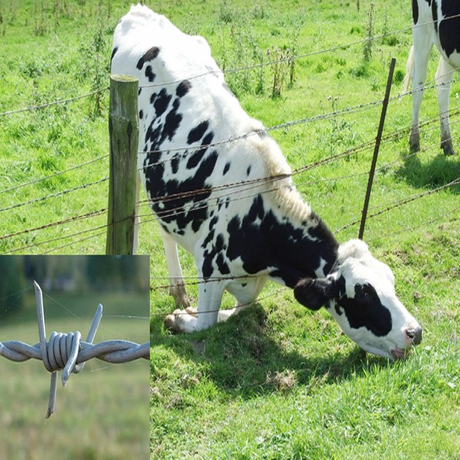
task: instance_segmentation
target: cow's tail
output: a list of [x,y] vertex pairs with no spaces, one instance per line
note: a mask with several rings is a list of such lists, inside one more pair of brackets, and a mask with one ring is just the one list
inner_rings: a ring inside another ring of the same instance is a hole
[[412,45],[409,55],[408,60],[406,66],[406,73],[402,86],[403,92],[406,93],[410,90],[410,84],[414,62],[414,48]]

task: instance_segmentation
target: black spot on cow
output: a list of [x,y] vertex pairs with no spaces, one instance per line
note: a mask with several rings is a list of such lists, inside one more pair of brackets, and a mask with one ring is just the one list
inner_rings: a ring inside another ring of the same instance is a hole
[[204,156],[207,150],[207,148],[201,148],[203,149],[195,150],[190,156],[188,160],[186,165],[187,169],[192,169],[196,167],[202,159]]
[[144,110],[140,110],[139,113],[139,118],[142,119],[143,119],[143,114],[144,116],[143,111]]
[[155,47],[150,48],[139,60],[137,64],[137,68],[140,70],[142,69],[145,63],[151,61],[157,57],[160,51],[159,48],[154,46]]
[[143,87],[142,89],[142,87],[138,89],[138,96],[140,96],[142,92]]
[[157,76],[153,73],[152,66],[148,65],[145,70],[145,76],[148,78],[149,82],[153,82]]
[[252,166],[249,166],[247,169],[246,173],[248,177],[249,177],[249,176],[251,172]]
[[169,105],[172,98],[172,97],[164,88],[157,94],[158,93],[153,93],[150,99],[150,101],[153,105],[155,109],[156,115],[156,117],[160,117],[167,109]]
[[434,27],[436,32],[438,32],[438,22],[437,24],[438,17],[437,8],[437,4],[436,0],[432,0],[432,4],[431,4],[433,20]]
[[204,138],[203,137],[202,145],[205,146],[209,146],[211,143],[214,137],[214,133],[212,132],[208,132],[210,133],[206,134]]
[[118,47],[114,47],[116,48],[113,48],[110,61],[111,63],[113,59],[118,50]]
[[195,127],[189,132],[187,140],[188,144],[191,144],[198,141],[203,137],[209,126],[209,122],[207,120],[202,122]]
[[345,314],[351,327],[355,329],[364,327],[377,336],[385,336],[392,330],[392,320],[390,311],[382,304],[378,295],[372,285],[368,284],[357,284],[355,287],[355,294],[354,298],[350,298],[344,297],[338,301],[336,308],[337,314]]
[[180,98],[186,95],[191,88],[192,86],[189,80],[184,80],[177,86],[176,91],[176,95]]
[[[225,252],[226,247],[224,243],[224,238],[222,234],[219,234],[216,239],[214,244],[211,250],[204,250],[204,261],[202,266],[204,278],[208,278],[212,276],[214,272],[214,261],[216,265],[220,275],[230,274],[230,270],[227,261],[225,257]],[[214,235],[214,229],[211,233]],[[204,243],[202,247],[205,247]],[[208,235],[207,241],[209,237]],[[211,241],[210,239],[208,243]]]
[[[151,144],[150,150],[155,150],[159,148],[161,136],[162,129],[162,125],[157,123],[156,119],[154,119],[150,124],[146,132],[145,137],[145,141],[146,143],[150,142]],[[148,147],[143,150],[145,151],[149,150],[149,148]]]
[[177,156],[175,156],[171,161],[171,165],[172,173],[175,174],[177,173],[179,168],[180,158]]
[[418,8],[418,0],[412,0],[412,13],[413,23],[417,25],[419,13]]
[[224,175],[229,171],[231,164],[230,162],[227,162],[224,167],[223,174]]
[[164,140],[167,136],[169,140],[172,140],[182,120],[182,114],[178,113],[180,103],[178,98],[173,102],[173,106],[171,110],[167,115],[165,121],[162,137]]
[[455,52],[460,53],[460,36],[459,32],[460,28],[460,2],[449,2],[445,1],[441,3],[442,13],[445,17],[441,22],[439,26],[439,34],[441,46],[445,51],[448,58]]

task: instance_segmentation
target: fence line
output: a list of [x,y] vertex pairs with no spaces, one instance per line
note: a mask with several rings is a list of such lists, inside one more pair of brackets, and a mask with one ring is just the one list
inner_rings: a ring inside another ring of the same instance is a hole
[[79,190],[95,185],[99,184],[108,180],[110,178],[106,177],[90,183],[88,183],[81,185],[45,196],[33,199],[25,202],[19,203],[0,209],[0,213],[6,211],[25,206],[31,204],[39,203],[48,199],[57,197]]
[[[235,188],[245,192],[255,188],[262,182],[272,182],[296,175],[309,170],[315,167],[321,166],[337,159],[348,156],[373,145],[373,141],[368,141],[358,146],[335,155],[320,160],[316,162],[294,170],[291,175],[282,176],[258,179],[254,181],[247,181],[215,187],[214,190],[224,190],[226,193],[214,198],[215,202],[210,206],[217,206],[219,200],[232,194],[230,189]],[[201,189],[179,194],[175,194],[165,197],[141,200],[137,203],[140,205],[162,201],[168,201],[181,199],[189,197],[194,197],[200,194],[209,193],[209,189]],[[47,240],[42,242],[38,242],[8,251],[3,253],[14,252],[64,239],[71,238],[90,232],[101,230],[107,226],[98,226],[98,227],[83,231]],[[173,215],[179,215],[188,211],[183,207],[163,211],[149,221],[156,220],[160,217],[167,217]],[[43,229],[59,225],[62,221],[58,221],[33,229],[29,229],[9,235],[0,238],[0,240],[26,233]],[[62,223],[65,223],[81,219],[94,217],[103,213],[106,209],[103,209],[78,216],[74,216],[68,219],[63,220]],[[79,240],[75,240],[70,243],[48,251],[52,252],[101,235],[101,232]],[[407,128],[385,135],[384,140],[395,139],[409,131]],[[196,202],[193,210],[198,210],[209,206],[209,201],[205,197],[202,201]],[[386,170],[391,164],[399,163],[405,159],[416,154],[411,154],[403,158],[394,162],[380,166],[377,170]],[[424,123],[424,125],[438,121],[438,117],[433,117],[432,119]],[[269,193],[275,191],[277,188],[272,188],[263,193]],[[352,176],[364,176],[368,173],[361,173]],[[341,180],[337,177],[326,180]],[[353,221],[351,224],[347,224],[346,228],[354,225]],[[370,209],[374,209],[380,205],[375,205]],[[429,147],[425,147],[422,151],[426,151]],[[342,228],[336,231],[341,232]],[[244,199],[241,196],[239,200]]]
[[[221,69],[208,71],[198,75],[186,77],[188,80],[198,78],[215,73],[222,73],[226,74],[235,73],[243,71],[252,70],[263,67],[271,66],[278,63],[289,62],[321,54],[333,52],[358,45],[382,39],[394,35],[398,35],[413,29],[436,23],[434,21],[427,22],[418,24],[414,26],[412,25],[389,32],[361,39],[356,41],[326,49],[300,54],[296,56],[292,56],[269,61],[249,66],[245,66],[223,70]],[[32,111],[56,105],[64,104],[95,95],[109,90],[109,87],[104,87],[86,94],[67,99],[54,101],[49,103],[32,106],[0,113],[0,116],[6,116],[28,111]],[[139,88],[155,87],[175,84],[180,83],[183,79],[158,84],[154,84],[139,86]],[[460,17],[460,15],[454,15],[444,19],[442,21],[446,21]]]
[[0,117],[24,112],[37,110],[48,107],[56,105],[64,104],[85,98],[90,97],[96,94],[101,93],[108,90],[110,88],[106,87],[98,90],[93,91],[93,92],[67,99],[55,101],[48,103],[32,106],[20,109],[13,110],[1,113],[0,112]]
[[29,182],[25,183],[2,190],[0,190],[0,194],[10,192],[31,185],[51,179],[55,177],[80,168],[84,167],[108,157],[108,154],[101,156],[92,160],[86,162],[55,173],[48,176],[33,180]]
[[99,210],[89,212],[81,215],[73,216],[69,218],[54,222],[30,229],[28,229],[9,234],[8,235],[0,236],[0,241],[6,239],[35,231],[42,230],[72,222],[98,216],[106,212],[108,208],[104,208]]
[[[264,131],[268,132],[280,129],[284,129],[301,124],[337,117],[349,113],[355,113],[372,108],[382,103],[381,100],[369,102],[328,113],[280,124],[264,129]],[[34,199],[26,202],[17,204],[1,209],[0,212],[9,210],[46,200],[46,199],[58,196],[105,181],[108,178],[105,178],[94,182],[76,187],[43,197]],[[43,226],[14,233],[0,238],[0,240],[19,235],[25,233],[42,230],[50,227],[60,225],[60,222],[64,223],[90,217],[99,211],[95,211],[86,215],[73,217],[62,221],[49,224]],[[45,178],[39,179],[0,191],[0,194],[42,181],[86,165],[106,157],[104,156],[81,165],[79,165],[64,171],[59,172]],[[74,101],[106,90],[106,88],[81,96],[28,108],[31,110]],[[339,48],[348,47],[371,40],[375,40],[389,35],[393,35],[409,29],[408,28],[360,40],[355,43],[340,46]],[[308,170],[313,167],[328,163],[335,160],[327,157],[314,165],[307,165],[292,172],[292,176]],[[241,136],[229,139],[213,144],[196,147],[197,150],[245,138],[248,136],[257,133],[247,133]],[[329,52],[338,48],[328,49],[296,56],[293,59],[298,59],[323,52]],[[390,101],[399,100],[408,95],[420,90],[410,91],[390,98]],[[184,146],[172,149],[158,150],[150,152],[139,152],[140,154],[155,153],[159,153],[164,151],[185,150]],[[228,69],[223,73],[235,72],[249,69],[250,67],[243,68]],[[15,111],[0,113],[0,116],[16,113],[29,110],[26,108]],[[436,83],[430,87],[425,85],[424,90],[426,90],[445,85]],[[459,107],[449,110],[449,113],[456,115],[459,111]],[[192,193],[204,193],[204,191],[188,192],[188,196],[197,196]],[[337,154],[337,158],[347,155],[348,151]],[[275,181],[285,177],[268,178],[268,181]],[[178,199],[177,197],[168,196],[166,201],[169,200]],[[149,164],[147,167],[154,166],[162,162]],[[362,145],[353,151],[366,148]],[[293,57],[278,60],[278,62],[282,62]],[[87,231],[94,231],[103,227],[98,227]],[[86,232],[80,232],[71,236],[79,235]],[[49,240],[46,242],[37,243],[42,244],[56,240]],[[276,61],[270,61],[267,65],[273,64]],[[330,180],[340,180],[340,178],[331,178]],[[14,251],[26,248],[31,246],[26,246]],[[248,190],[252,189],[256,185],[252,185]],[[452,79],[453,83],[460,80]],[[386,168],[384,165],[378,169]],[[389,140],[389,135],[384,137]],[[150,204],[154,201],[150,199]],[[396,137],[398,134],[392,134]],[[207,193],[209,189],[204,190]],[[182,155],[186,156],[187,152]],[[183,194],[179,199],[184,197]],[[351,176],[343,176],[344,178]],[[37,246],[36,242],[33,246]]]
[[[450,211],[441,215],[424,222],[421,224],[413,226],[403,228],[394,232],[391,232],[371,238],[367,238],[368,242],[372,241],[379,240],[386,238],[390,238],[403,232],[412,231],[416,229],[423,228],[432,225],[448,222],[454,222],[460,219],[460,216],[452,217],[452,215],[460,210],[460,207],[457,206]],[[446,220],[439,221],[440,219],[444,219],[447,217],[451,217]]]
[[51,373],[50,395],[46,419],[51,416],[55,408],[57,385],[57,372],[62,370],[62,383],[65,388],[71,373],[80,373],[83,369],[86,361],[95,358],[111,363],[123,363],[135,360],[140,358],[149,359],[150,351],[150,343],[139,344],[124,340],[112,340],[93,345],[93,341],[102,317],[103,306],[99,305],[88,333],[86,341],[81,341],[81,335],[80,331],[66,334],[53,332],[48,342],[46,338],[46,332],[42,291],[38,283],[34,282],[37,307],[37,313],[39,336],[39,343],[32,346],[20,341],[14,341],[0,342],[0,355],[12,361],[19,362],[27,361],[32,358],[42,361],[46,369]]
[[[380,211],[368,215],[368,218],[376,217],[384,213],[408,203],[424,197],[433,194],[450,187],[460,184],[460,178],[458,178],[446,184],[435,189],[429,190],[429,191],[414,195],[408,198],[392,202],[384,209]],[[341,227],[333,233],[336,234],[341,231],[359,223],[359,220],[355,220]]]

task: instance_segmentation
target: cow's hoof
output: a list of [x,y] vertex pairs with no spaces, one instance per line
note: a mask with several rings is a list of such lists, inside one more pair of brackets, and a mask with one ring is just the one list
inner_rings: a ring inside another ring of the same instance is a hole
[[455,155],[455,151],[452,146],[442,146],[442,147],[444,154],[444,155],[449,156]]
[[182,331],[178,323],[179,323],[178,318],[180,314],[184,314],[185,312],[178,309],[177,309],[171,314],[166,316],[164,320],[164,326],[165,328],[173,333],[181,333]]
[[189,307],[187,307],[186,310],[187,313],[192,316],[196,318],[198,317],[198,315],[197,308]]

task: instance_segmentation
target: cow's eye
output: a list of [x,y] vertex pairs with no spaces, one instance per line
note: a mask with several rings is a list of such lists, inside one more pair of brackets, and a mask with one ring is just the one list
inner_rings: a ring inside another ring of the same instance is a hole
[[369,284],[356,284],[355,287],[355,298],[358,300],[366,301],[370,301],[374,296],[375,298],[376,293],[375,289]]

